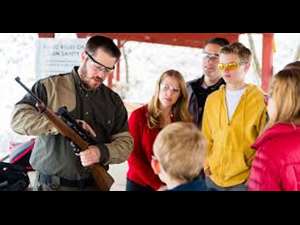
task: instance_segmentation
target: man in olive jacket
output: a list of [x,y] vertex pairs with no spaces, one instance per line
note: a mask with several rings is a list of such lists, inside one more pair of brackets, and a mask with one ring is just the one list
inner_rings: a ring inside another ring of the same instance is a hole
[[74,154],[72,147],[69,141],[65,139],[47,119],[44,115],[39,113],[34,99],[28,94],[20,101],[16,105],[12,116],[11,125],[13,130],[18,133],[24,135],[33,135],[38,137],[31,156],[30,161],[31,165],[37,172],[35,190],[97,190],[96,185],[87,167],[98,163],[107,168],[109,164],[116,164],[126,161],[133,147],[133,140],[128,131],[127,112],[119,95],[114,92],[103,84],[103,82],[113,70],[121,55],[120,51],[110,38],[100,36],[93,36],[88,41],[83,52],[81,54],[81,62],[79,67],[74,67],[73,71],[69,73],[56,75],[37,81],[32,88],[32,92],[46,104],[51,110],[56,111],[62,106],[66,106],[71,115],[76,119],[81,121],[85,129],[89,130],[95,137],[97,144],[91,145],[78,156]]

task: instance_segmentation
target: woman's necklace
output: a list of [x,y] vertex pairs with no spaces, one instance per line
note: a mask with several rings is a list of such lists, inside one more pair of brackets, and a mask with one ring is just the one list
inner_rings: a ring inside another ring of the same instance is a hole
[[161,123],[161,127],[163,128],[169,124],[173,122],[172,121],[174,116],[175,115],[171,112],[168,116],[164,117],[166,116],[162,116]]

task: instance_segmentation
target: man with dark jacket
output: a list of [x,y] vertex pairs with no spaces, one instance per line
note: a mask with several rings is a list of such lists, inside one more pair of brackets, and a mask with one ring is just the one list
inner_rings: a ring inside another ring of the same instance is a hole
[[66,106],[72,117],[80,121],[85,129],[89,130],[95,138],[96,144],[90,145],[87,149],[83,149],[79,156],[75,155],[69,141],[65,139],[45,116],[38,112],[35,99],[28,94],[20,101],[16,105],[12,117],[11,125],[14,131],[23,135],[31,135],[38,136],[37,140],[31,155],[30,162],[32,166],[37,172],[35,189],[51,191],[57,190],[61,191],[92,190],[97,190],[96,184],[92,178],[90,171],[85,168],[98,163],[107,168],[109,164],[121,163],[127,160],[133,146],[133,140],[128,131],[127,112],[119,95],[104,85],[103,82],[113,70],[121,55],[120,51],[111,39],[101,36],[94,36],[89,39],[81,56],[81,62],[79,67],[74,67],[73,72],[53,76],[37,81],[32,88],[32,92],[46,104],[51,110],[56,111],[62,106]]
[[214,38],[207,41],[204,47],[203,52],[203,56],[202,67],[204,73],[202,77],[198,78],[187,83],[187,87],[189,99],[189,110],[191,114],[192,114],[194,118],[194,122],[197,126],[201,128],[203,112],[205,103],[207,96],[218,89],[221,85],[225,83],[220,73],[217,68],[219,61],[219,55],[220,49],[224,46],[229,44],[228,40],[221,38]]

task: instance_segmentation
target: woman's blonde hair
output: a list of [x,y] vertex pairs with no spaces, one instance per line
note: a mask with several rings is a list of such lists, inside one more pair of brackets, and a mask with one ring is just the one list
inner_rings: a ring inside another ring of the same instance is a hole
[[270,96],[274,101],[276,107],[276,111],[274,115],[270,120],[267,127],[269,127],[276,123],[290,123],[300,119],[300,69],[293,67],[287,67],[276,74],[273,78],[270,88]]
[[188,96],[186,86],[186,84],[183,77],[181,73],[175,70],[168,70],[162,74],[156,84],[155,91],[155,92],[148,105],[148,116],[147,120],[148,126],[150,129],[155,128],[159,128],[160,126],[161,112],[160,107],[159,94],[160,90],[160,86],[162,82],[166,77],[170,77],[174,78],[178,81],[180,89],[180,95],[177,101],[172,108],[172,112],[174,117],[174,120],[177,121],[191,122],[192,118],[188,110]]

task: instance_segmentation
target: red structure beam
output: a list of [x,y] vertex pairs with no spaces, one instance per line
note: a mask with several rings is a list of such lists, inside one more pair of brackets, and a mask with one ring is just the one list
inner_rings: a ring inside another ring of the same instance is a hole
[[267,92],[269,88],[269,84],[273,74],[273,40],[274,36],[273,33],[264,33],[263,36],[263,43],[262,62],[262,89],[266,92]]
[[38,33],[39,38],[55,38],[55,33]]
[[97,34],[106,36],[114,39],[130,41],[136,41],[152,43],[163,44],[173,45],[180,46],[193,47],[202,48],[207,40],[214,37],[222,37],[226,38],[231,42],[238,41],[239,33],[77,33],[77,38],[85,38],[89,36],[95,35]]

